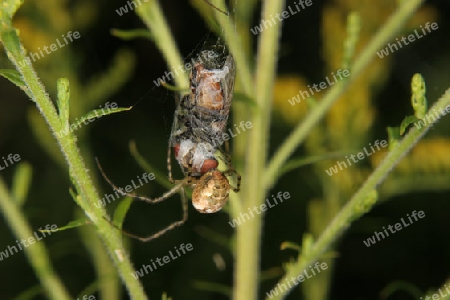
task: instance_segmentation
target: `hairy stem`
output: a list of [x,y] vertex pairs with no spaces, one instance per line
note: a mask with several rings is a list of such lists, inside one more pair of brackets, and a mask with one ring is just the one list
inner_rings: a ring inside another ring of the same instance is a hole
[[16,30],[7,23],[3,23],[0,29],[0,40],[4,45],[7,55],[21,75],[27,90],[27,94],[31,96],[37,107],[48,124],[50,129],[59,145],[69,167],[69,173],[78,193],[78,203],[92,222],[109,252],[110,256],[115,264],[122,279],[129,292],[131,299],[146,299],[143,289],[139,281],[133,278],[132,274],[134,270],[122,243],[120,232],[113,228],[104,218],[106,214],[102,208],[96,208],[94,204],[99,198],[76,144],[76,137],[70,130],[67,135],[59,136],[55,134],[62,131],[64,127],[57,113],[55,108],[44,87],[38,79],[37,75],[30,64],[25,63],[25,51],[18,37]]
[[[255,86],[255,101],[257,105],[252,117],[253,128],[249,133],[245,171],[245,182],[243,190],[243,196],[244,202],[242,206],[244,210],[258,206],[264,202],[265,192],[263,181],[264,167],[266,163],[268,144],[268,130],[270,126],[270,118],[273,87],[275,76],[281,26],[281,22],[277,22],[274,26],[269,27],[262,32],[259,38]],[[259,280],[258,274],[259,270],[261,231],[262,225],[262,214],[258,214],[243,225],[237,227],[236,261],[235,270],[235,287],[233,298],[245,300],[257,299],[257,295]],[[269,19],[270,16],[282,11],[284,6],[284,1],[278,1],[266,0],[263,5],[262,19]]]

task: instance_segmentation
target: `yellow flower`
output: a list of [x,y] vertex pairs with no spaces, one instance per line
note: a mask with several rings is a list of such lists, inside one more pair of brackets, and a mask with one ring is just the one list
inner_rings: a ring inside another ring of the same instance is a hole
[[274,87],[273,103],[275,110],[284,120],[290,124],[296,124],[301,121],[307,110],[307,101],[304,95],[302,97],[302,92],[308,91],[307,83],[302,77],[295,75],[286,75],[276,79]]

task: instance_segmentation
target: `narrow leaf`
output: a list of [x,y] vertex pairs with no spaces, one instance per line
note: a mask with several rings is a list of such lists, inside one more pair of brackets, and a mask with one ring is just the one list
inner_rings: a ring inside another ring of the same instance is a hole
[[122,229],[123,222],[130,207],[132,202],[132,198],[130,197],[126,197],[121,201],[117,207],[114,212],[113,220],[113,224],[120,229]]
[[11,69],[0,69],[0,75],[7,79],[18,87],[23,90],[25,89],[25,83],[24,83],[20,74],[20,73],[15,70]]
[[389,150],[390,151],[395,148],[401,137],[399,127],[387,127],[388,138]]
[[416,116],[412,115],[405,117],[400,126],[400,135],[404,135],[403,134],[408,126],[413,123],[420,120]]
[[290,242],[286,241],[281,244],[280,249],[283,250],[289,249],[298,251],[299,253],[301,250],[301,246],[293,242]]
[[80,128],[84,122],[85,126],[86,125],[93,121],[97,118],[115,113],[118,113],[124,111],[128,111],[130,110],[134,107],[132,106],[125,108],[114,107],[116,103],[112,103],[111,107],[93,110],[86,114],[77,121],[71,124],[70,127],[70,131],[76,130]]
[[23,162],[18,165],[15,171],[14,176],[12,183],[12,195],[18,206],[22,206],[25,201],[29,191],[32,175],[32,169],[30,163]]
[[37,284],[23,291],[17,296],[13,299],[16,300],[29,300],[36,299],[40,294],[44,294],[45,292],[43,288],[40,284]]
[[177,86],[171,85],[164,81],[163,82],[161,85],[165,88],[171,91],[175,91],[180,93],[182,94],[190,92],[188,88],[182,88]]
[[110,33],[112,35],[122,39],[123,40],[130,40],[143,37],[153,41],[154,37],[148,30],[144,29],[121,30],[119,30],[121,29],[111,29]]
[[195,288],[202,291],[208,291],[217,293],[229,297],[232,295],[232,288],[226,285],[215,283],[203,281],[197,281],[199,280],[195,281],[194,282],[194,288]]
[[88,219],[84,218],[76,220],[72,221],[71,221],[66,225],[62,227],[59,227],[55,230],[38,230],[41,232],[51,232],[62,231],[86,225],[91,223]]

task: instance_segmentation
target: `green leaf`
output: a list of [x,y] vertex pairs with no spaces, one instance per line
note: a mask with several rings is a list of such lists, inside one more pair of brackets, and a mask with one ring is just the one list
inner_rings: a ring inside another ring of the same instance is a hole
[[387,127],[388,138],[388,142],[389,148],[388,146],[389,151],[393,149],[396,146],[400,139],[401,138],[400,131],[399,127]]
[[122,229],[123,222],[130,207],[133,200],[131,197],[125,197],[119,204],[115,210],[114,213],[113,219],[113,223],[117,228]]
[[126,30],[114,29],[114,28],[110,30],[111,35],[112,35],[122,39],[123,40],[130,40],[143,37],[153,41],[154,37],[148,30],[144,29],[138,29]]
[[22,206],[25,201],[29,191],[32,175],[32,169],[30,163],[23,162],[18,165],[15,171],[12,183],[12,195],[18,206]]
[[40,294],[44,294],[45,292],[43,288],[40,284],[37,284],[23,291],[17,296],[13,299],[16,300],[29,300],[36,299]]
[[429,299],[433,299],[429,297],[419,297],[423,294],[419,288],[415,285],[409,282],[401,280],[397,280],[388,284],[380,293],[380,297],[383,299],[387,299],[391,297],[394,293],[398,293],[402,290],[404,294],[408,294],[411,295],[411,298],[416,299]]
[[70,91],[69,80],[66,78],[59,78],[57,82],[57,89],[58,107],[59,115],[61,122],[62,126],[65,127],[69,125],[69,105]]
[[[81,207],[82,204],[81,203],[79,195],[77,195],[75,191],[71,188],[69,188],[69,193],[75,202]],[[71,179],[73,180],[72,177]]]
[[77,220],[71,221],[66,225],[62,227],[59,227],[55,230],[54,231],[50,230],[38,230],[41,232],[53,232],[62,231],[82,226],[89,224],[91,224],[91,220],[90,222],[87,218],[82,218]]
[[[86,114],[77,121],[71,124],[69,129],[66,126],[66,132],[70,131],[72,132],[79,129],[79,127],[81,127],[83,123],[86,125],[93,121],[97,118],[115,113],[118,113],[124,111],[128,111],[130,110],[134,107],[132,106],[125,108],[118,108],[120,107],[114,108],[113,105],[111,107],[93,110]],[[88,122],[87,124],[84,122]],[[113,104],[115,104],[114,101]]]
[[20,89],[25,90],[26,85],[25,84],[20,73],[15,70],[11,69],[0,69],[0,75],[7,79],[14,84],[20,88]]
[[217,293],[222,294],[228,297],[231,297],[232,293],[232,291],[231,287],[222,284],[212,283],[213,282],[200,281],[196,280],[195,282],[194,280],[194,288],[195,288],[202,291],[208,291]]
[[12,27],[6,27],[6,30],[2,31],[2,27],[0,24],[0,35],[0,39],[4,45],[6,50],[10,52],[9,55],[11,55],[14,57],[20,57],[21,53],[23,53],[23,48],[21,48],[21,44],[16,30]]
[[301,246],[293,242],[290,242],[286,241],[281,244],[280,249],[283,250],[289,249],[298,251],[299,253],[301,250]]
[[412,115],[405,117],[400,126],[400,135],[404,135],[403,134],[408,126],[413,123],[420,120],[416,116]]
[[189,92],[189,89],[187,88],[182,88],[177,86],[171,85],[166,82],[163,81],[161,85],[165,88],[171,91],[175,91],[181,93],[181,94],[185,94]]

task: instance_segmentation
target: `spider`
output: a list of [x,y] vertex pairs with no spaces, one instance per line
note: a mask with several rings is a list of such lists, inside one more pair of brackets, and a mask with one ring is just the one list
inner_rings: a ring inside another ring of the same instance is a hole
[[[180,191],[183,210],[183,216],[181,220],[174,222],[165,228],[147,237],[143,237],[121,230],[127,235],[145,242],[155,239],[172,229],[183,224],[188,219],[188,206],[184,190],[185,186],[193,188],[192,199],[193,206],[201,213],[214,213],[220,211],[228,200],[230,189],[239,193],[241,176],[232,166],[230,157],[224,151],[219,148],[224,141],[220,139],[226,127],[233,91],[235,70],[234,61],[231,55],[226,56],[225,60],[210,60],[219,56],[217,53],[204,63],[197,60],[190,74],[191,93],[181,99],[175,112],[171,135],[168,148],[168,170],[169,180],[174,183],[174,187],[159,197],[153,199],[133,193],[128,193],[121,190],[105,175],[98,161],[98,166],[105,180],[118,192],[122,195],[127,196],[150,203],[160,203]],[[174,180],[172,176],[171,163],[171,147],[173,147],[175,155],[185,177],[180,180]],[[219,158],[224,161],[228,168],[225,172],[218,170],[219,162],[216,156],[216,151],[220,154]],[[226,175],[230,176],[236,174],[237,180],[237,187],[231,187]],[[207,53],[215,53],[211,51]]]
[[193,206],[201,213],[213,213],[218,211],[224,206],[228,199],[230,188],[237,192],[239,191],[240,181],[240,174],[238,178],[238,184],[236,188],[230,186],[229,182],[225,175],[237,172],[231,169],[223,172],[213,168],[204,173],[200,176],[187,176],[181,180],[170,180],[176,185],[161,196],[153,199],[133,193],[125,192],[117,187],[105,174],[100,164],[97,159],[97,164],[105,180],[112,186],[114,190],[124,196],[128,196],[137,199],[153,204],[161,202],[169,198],[176,193],[180,192],[181,196],[183,215],[182,219],[171,224],[165,228],[149,236],[144,237],[136,235],[122,229],[120,230],[127,235],[143,242],[147,242],[159,237],[168,231],[184,224],[188,217],[188,202],[185,195],[184,187],[188,186],[193,188],[192,199]]

